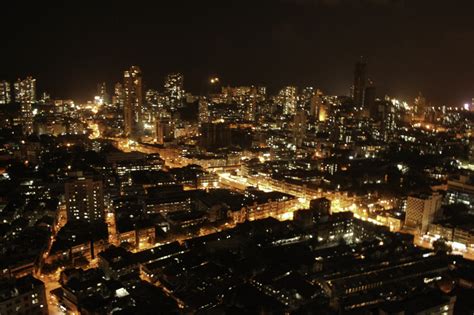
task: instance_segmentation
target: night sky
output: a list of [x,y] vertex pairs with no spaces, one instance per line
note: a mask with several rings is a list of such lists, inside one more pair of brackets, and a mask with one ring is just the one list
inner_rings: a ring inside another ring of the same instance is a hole
[[369,64],[369,77],[376,81],[378,97],[386,93],[410,100],[421,90],[433,104],[447,104],[460,105],[474,97],[474,1],[466,0],[426,1],[418,0],[277,0],[207,1],[203,0],[107,1],[88,2],[75,0],[54,5],[53,2],[3,1],[0,22],[2,33],[1,40],[0,79],[13,80],[19,76],[34,75],[37,79],[40,92],[46,90],[54,97],[86,100],[93,97],[97,82],[106,81],[111,92],[113,83],[120,80],[124,69],[135,63],[142,68],[146,88],[161,89],[165,73],[179,71],[185,75],[185,89],[198,93],[203,90],[210,75],[218,75],[224,84],[236,85],[251,84],[267,85],[272,92],[285,85],[314,86],[321,88],[326,94],[346,95],[352,82],[354,62],[362,55],[366,56]]

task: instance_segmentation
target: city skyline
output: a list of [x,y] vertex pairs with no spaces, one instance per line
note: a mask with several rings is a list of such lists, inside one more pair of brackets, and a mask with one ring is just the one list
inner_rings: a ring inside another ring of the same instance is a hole
[[0,63],[0,314],[274,314],[459,315],[474,314],[474,91],[471,37],[474,29],[470,22],[474,1],[398,0],[260,0],[121,2],[117,2],[12,3],[2,5],[2,47],[5,54]]
[[[143,71],[145,88],[162,87],[166,74],[176,72],[184,73],[186,90],[198,94],[204,91],[209,78],[218,75],[224,85],[265,85],[272,91],[288,85],[316,87],[331,95],[348,95],[352,83],[351,66],[362,54],[368,60],[368,70],[380,97],[386,94],[410,101],[421,91],[433,104],[459,106],[471,100],[473,87],[469,79],[474,69],[469,61],[472,50],[468,40],[473,31],[466,18],[473,4],[463,0],[451,5],[445,1],[432,2],[420,1],[325,1],[262,1],[255,5],[247,1],[220,3],[207,0],[208,5],[179,2],[154,5],[140,4],[135,14],[129,14],[124,3],[102,3],[94,7],[65,4],[48,8],[34,4],[28,7],[17,4],[6,4],[6,11],[22,12],[28,22],[5,34],[4,42],[8,45],[5,58],[0,61],[0,72],[2,78],[12,81],[30,75],[38,79],[40,91],[46,91],[56,98],[89,99],[94,93],[97,82],[106,82],[110,85],[120,81],[121,72],[132,64],[140,66]],[[7,18],[1,22],[4,29],[9,29],[15,22]],[[21,41],[26,35],[31,40]]]

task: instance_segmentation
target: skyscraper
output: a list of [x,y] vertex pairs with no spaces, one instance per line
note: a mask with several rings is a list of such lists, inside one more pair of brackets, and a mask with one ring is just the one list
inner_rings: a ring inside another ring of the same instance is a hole
[[98,95],[103,104],[109,104],[109,95],[107,92],[106,83],[104,82],[102,82],[97,85],[97,97]]
[[28,77],[23,80],[19,79],[14,83],[15,101],[21,104],[21,119],[23,130],[23,135],[30,135],[33,131],[33,112],[32,105],[36,100],[36,78]]
[[424,118],[424,114],[426,109],[426,99],[422,94],[420,91],[418,95],[415,99],[414,104],[414,111],[417,117],[421,119]]
[[164,85],[165,93],[168,98],[169,105],[171,110],[174,110],[179,107],[182,107],[182,103],[185,95],[184,86],[184,76],[179,73],[173,73],[166,76]]
[[293,130],[294,144],[299,148],[302,144],[306,135],[307,121],[307,116],[305,111],[303,110],[299,110],[295,115],[293,119]]
[[310,115],[314,120],[323,121],[325,120],[326,116],[326,112],[325,107],[322,101],[322,92],[318,89],[317,89],[310,99]]
[[374,84],[370,79],[367,86],[365,89],[364,98],[364,111],[368,113],[371,118],[376,119],[377,119],[379,115],[378,111],[378,107],[375,101],[376,97],[376,88]]
[[302,109],[306,111],[312,116],[310,112],[311,112],[311,101],[312,97],[315,93],[315,91],[314,87],[306,87],[302,89],[302,90],[298,100],[298,109]]
[[112,103],[119,106],[119,108],[122,108],[124,104],[124,90],[123,85],[119,82],[117,82],[114,87],[114,94],[112,98]]
[[354,105],[361,108],[364,107],[365,90],[367,81],[367,65],[365,61],[361,60],[356,63],[354,73],[354,85],[353,89]]
[[14,87],[15,101],[19,103],[26,103],[24,102],[33,103],[36,101],[36,79],[32,78],[30,76],[23,80],[19,79],[14,83]]
[[124,133],[126,137],[135,137],[139,136],[142,129],[142,106],[143,102],[142,83],[142,74],[140,68],[137,66],[132,66],[130,69],[124,72]]
[[210,122],[209,102],[206,98],[201,98],[199,99],[198,118],[199,124],[202,125]]
[[30,102],[22,102],[21,105],[21,118],[23,134],[27,136],[32,134],[33,132],[33,114],[32,103]]
[[90,178],[79,177],[79,178],[68,181],[65,185],[65,192],[67,215],[68,220],[82,220],[91,222],[104,220],[104,201],[103,184],[101,180],[97,180]]
[[293,86],[288,86],[286,87],[285,87],[280,91],[278,96],[278,100],[283,107],[283,114],[286,115],[293,115],[296,113],[297,97],[297,88]]
[[0,104],[7,104],[11,103],[11,90],[10,83],[7,81],[0,81]]

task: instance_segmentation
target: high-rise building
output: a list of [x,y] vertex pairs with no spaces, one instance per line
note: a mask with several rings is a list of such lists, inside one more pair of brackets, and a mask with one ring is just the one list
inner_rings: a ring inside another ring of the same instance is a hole
[[317,89],[312,96],[310,102],[310,116],[315,120],[321,121],[325,121],[327,116],[327,112],[326,107],[323,103],[322,96],[322,92],[318,89]]
[[19,79],[14,83],[15,102],[20,103],[34,103],[36,100],[36,79],[32,78],[30,76],[23,80]]
[[365,61],[361,60],[356,63],[354,73],[354,84],[353,89],[354,105],[360,108],[364,107],[365,90],[367,82],[367,65]]
[[252,94],[247,97],[246,97],[244,101],[245,109],[244,116],[245,120],[250,122],[254,122],[256,118],[257,108],[257,96],[256,94]]
[[311,100],[316,91],[313,87],[307,87],[303,88],[298,100],[298,106],[297,104],[298,109],[301,109],[307,111],[312,116],[310,112],[311,110]]
[[142,123],[142,107],[143,103],[142,82],[142,74],[140,68],[137,66],[132,66],[130,69],[124,72],[124,133],[126,137],[137,137],[140,135],[143,128]]
[[376,97],[376,88],[374,84],[370,79],[367,86],[365,89],[364,96],[364,111],[367,112],[372,119],[377,119],[378,117],[378,109],[377,105],[375,101]]
[[108,95],[107,90],[106,83],[104,82],[97,84],[97,95],[100,99],[103,104],[109,104],[110,100],[109,99],[109,93]]
[[416,114],[419,118],[423,118],[426,108],[426,99],[422,94],[420,91],[418,95],[415,99],[414,104],[414,108],[415,116]]
[[68,220],[82,220],[90,222],[100,221],[104,219],[104,201],[103,184],[101,180],[96,180],[92,178],[79,177],[71,180],[65,183],[65,192],[67,215]]
[[205,98],[200,98],[199,101],[198,116],[199,124],[201,125],[207,123],[209,123],[211,119],[210,118],[209,105],[209,101]]
[[175,109],[183,106],[183,100],[185,96],[184,85],[184,76],[179,73],[173,73],[166,76],[164,85],[165,93],[168,98],[169,105],[171,110],[175,110]]
[[283,114],[286,115],[293,115],[296,113],[297,101],[297,88],[293,86],[289,86],[285,87],[281,90],[280,91],[278,95],[278,101],[283,107]]
[[385,100],[380,103],[376,105],[383,109],[382,110],[382,129],[383,141],[387,141],[391,140],[394,133],[397,127],[395,107],[394,106],[390,101]]
[[172,140],[174,137],[174,126],[173,122],[170,118],[166,117],[161,117],[156,119],[156,139],[157,143],[162,144],[163,144],[167,141]]
[[7,81],[0,81],[0,104],[7,104],[11,103],[11,90],[10,83]]
[[24,135],[28,135],[32,134],[33,130],[33,110],[32,105],[36,100],[36,78],[28,77],[23,80],[19,79],[14,83],[14,87],[15,101],[21,104],[21,120],[23,132]]
[[407,197],[406,207],[405,226],[410,229],[421,231],[422,233],[426,233],[429,226],[440,213],[442,197],[439,193],[433,193],[428,195],[415,195]]
[[303,110],[299,110],[295,115],[293,121],[293,132],[294,142],[297,147],[300,147],[305,139],[307,126],[307,116],[305,111]]
[[25,102],[21,103],[21,119],[23,134],[27,136],[32,134],[33,132],[33,114],[32,103],[28,102]]
[[114,89],[114,94],[112,98],[112,104],[117,105],[120,107],[118,108],[123,108],[124,102],[124,90],[123,85],[119,82],[115,84]]

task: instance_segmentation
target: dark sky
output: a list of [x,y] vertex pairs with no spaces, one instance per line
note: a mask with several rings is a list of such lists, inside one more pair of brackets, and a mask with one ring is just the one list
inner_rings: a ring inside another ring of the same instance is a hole
[[12,79],[30,74],[37,78],[40,91],[46,90],[54,97],[67,97],[84,100],[91,98],[99,81],[107,81],[110,90],[113,83],[120,80],[124,69],[135,63],[142,68],[146,87],[160,89],[166,73],[177,71],[184,73],[186,89],[196,92],[203,90],[209,76],[217,74],[225,84],[263,84],[274,90],[284,85],[293,84],[300,86],[310,85],[322,88],[326,94],[347,94],[352,80],[354,63],[362,54],[368,58],[369,75],[376,83],[379,97],[386,93],[411,100],[420,90],[435,104],[460,104],[474,97],[474,0],[269,0],[213,1],[199,0],[111,1],[103,0],[94,2],[71,0],[58,4],[52,1],[6,1],[2,3],[0,48],[4,57],[0,59],[0,79]]

